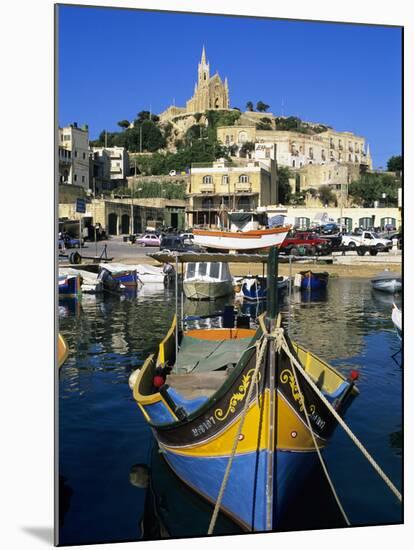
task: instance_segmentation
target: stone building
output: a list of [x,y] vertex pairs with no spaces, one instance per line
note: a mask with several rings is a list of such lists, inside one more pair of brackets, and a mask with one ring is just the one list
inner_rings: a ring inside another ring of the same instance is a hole
[[230,163],[224,159],[211,163],[192,164],[189,185],[187,192],[187,225],[191,227],[200,225],[207,226],[218,226],[218,219],[227,211],[254,211],[259,207],[277,203],[276,163],[270,158],[266,160],[255,159],[237,163]]
[[115,147],[92,147],[92,152],[97,154],[97,156],[109,155],[110,163],[110,179],[115,185],[113,186],[119,185],[126,182],[126,179],[129,174],[129,159],[127,150],[123,147],[113,146]]
[[59,172],[58,179],[59,183],[79,185],[85,189],[89,189],[89,134],[87,125],[79,129],[76,122],[68,126],[58,129],[58,150]]
[[179,115],[190,113],[203,113],[207,110],[214,109],[229,109],[229,90],[227,78],[223,82],[217,72],[210,78],[210,64],[207,60],[204,45],[203,47],[201,59],[198,65],[198,77],[194,89],[194,94],[186,103],[186,107],[169,106],[164,112],[159,115],[161,121],[167,121]]
[[317,164],[322,165],[330,162],[349,163],[359,166],[363,166],[368,169],[372,169],[372,161],[369,148],[365,146],[365,139],[350,132],[337,132],[331,129],[319,133],[309,134],[284,130],[262,130],[253,125],[243,126],[239,125],[218,127],[217,132],[217,137],[224,145],[229,146],[235,145],[240,147],[246,142],[276,144],[276,158],[278,166],[285,166],[294,170],[308,165]]

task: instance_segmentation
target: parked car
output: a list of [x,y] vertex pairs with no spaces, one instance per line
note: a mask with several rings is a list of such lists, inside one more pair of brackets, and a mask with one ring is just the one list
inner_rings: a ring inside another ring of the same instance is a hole
[[286,254],[295,256],[300,254],[300,248],[305,249],[305,253],[310,256],[317,255],[328,255],[331,253],[332,249],[331,245],[328,239],[321,238],[313,232],[294,231],[290,231],[285,239],[281,244],[280,251]]
[[160,246],[161,241],[159,236],[154,233],[146,233],[135,241],[142,246]]
[[380,238],[378,234],[372,231],[362,231],[361,234],[355,233],[348,235],[344,235],[342,238],[342,245],[351,248],[355,249],[361,246],[375,247],[377,251],[389,251],[392,247],[392,241],[389,239]]
[[328,223],[321,227],[320,233],[323,235],[331,235],[336,234],[340,232],[340,227],[335,223]]
[[180,236],[182,238],[189,243],[192,243],[194,240],[194,235],[192,233],[186,232],[188,233],[181,233]]
[[166,235],[161,238],[160,250],[164,250],[182,252],[205,252],[205,249],[198,245],[191,243],[185,240],[182,236],[178,235]]

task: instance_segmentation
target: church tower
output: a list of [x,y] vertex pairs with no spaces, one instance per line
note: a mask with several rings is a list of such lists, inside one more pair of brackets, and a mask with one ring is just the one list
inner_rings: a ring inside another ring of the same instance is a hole
[[201,61],[198,65],[198,85],[199,87],[203,87],[207,85],[210,79],[210,66],[206,59],[205,48],[203,44]]

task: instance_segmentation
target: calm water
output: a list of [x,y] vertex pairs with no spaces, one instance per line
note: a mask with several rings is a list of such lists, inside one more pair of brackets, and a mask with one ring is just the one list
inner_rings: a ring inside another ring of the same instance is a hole
[[[212,509],[179,482],[171,473],[154,447],[152,435],[132,397],[127,378],[156,347],[169,325],[175,309],[174,292],[167,288],[147,285],[135,295],[103,297],[83,296],[80,301],[68,300],[59,303],[60,330],[70,346],[70,354],[60,373],[59,419],[60,469],[60,543],[68,545],[148,539],[170,536],[199,536],[206,533]],[[282,311],[290,313],[290,335],[346,374],[350,369],[360,370],[359,395],[346,413],[346,421],[400,490],[402,485],[402,376],[400,343],[391,323],[392,297],[374,293],[367,280],[331,279],[327,293],[322,295],[292,294],[290,308],[286,297],[281,304]],[[400,522],[401,509],[396,500],[341,429],[337,429],[324,455],[342,503],[353,525]],[[303,498],[295,506],[295,514],[285,521],[284,529],[325,527],[343,525],[324,481],[315,476],[303,490]],[[197,316],[213,313],[212,304],[184,304],[186,315]],[[238,529],[225,518],[220,518],[216,533],[236,533]],[[243,310],[255,314],[257,307],[242,305]],[[212,321],[200,320],[193,323],[204,325]]]

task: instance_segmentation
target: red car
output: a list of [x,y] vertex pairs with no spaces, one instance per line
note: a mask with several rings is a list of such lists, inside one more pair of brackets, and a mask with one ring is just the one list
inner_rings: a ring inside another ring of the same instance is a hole
[[330,241],[327,239],[321,238],[316,234],[312,232],[300,231],[290,231],[280,247],[280,251],[285,253],[285,254],[298,256],[299,255],[303,255],[303,249],[305,254],[310,256],[319,255],[329,255],[332,251],[332,247]]

